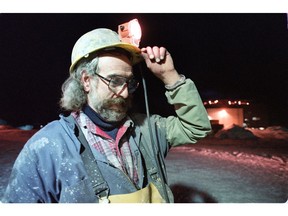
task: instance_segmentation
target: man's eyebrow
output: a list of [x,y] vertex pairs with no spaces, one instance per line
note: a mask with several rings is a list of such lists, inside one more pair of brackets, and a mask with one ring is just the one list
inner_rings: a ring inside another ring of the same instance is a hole
[[129,80],[134,78],[135,79],[134,75],[133,74],[130,76],[128,76],[128,77],[116,74],[111,74],[107,75],[107,78],[113,78],[118,77],[122,78],[129,79]]

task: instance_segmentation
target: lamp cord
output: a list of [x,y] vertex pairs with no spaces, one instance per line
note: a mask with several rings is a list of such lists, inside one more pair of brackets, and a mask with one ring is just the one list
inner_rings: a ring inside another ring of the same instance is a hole
[[[159,143],[157,139],[153,139],[151,122],[150,117],[150,115],[148,101],[147,89],[146,82],[142,69],[142,65],[140,63],[140,71],[142,80],[144,95],[146,111],[147,116],[148,120],[148,124],[150,139],[152,143],[153,154],[155,158],[157,169],[159,173],[161,180],[161,185],[163,189],[164,193],[165,199],[168,203],[170,202],[169,199],[164,180],[163,170],[159,163],[160,159],[159,149],[160,149]],[[157,146],[157,150],[156,148]],[[157,145],[154,145],[155,144]]]

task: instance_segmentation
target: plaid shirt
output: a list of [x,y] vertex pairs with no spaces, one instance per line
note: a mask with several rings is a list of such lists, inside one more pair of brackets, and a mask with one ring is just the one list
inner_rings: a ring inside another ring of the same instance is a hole
[[132,181],[136,186],[138,182],[138,178],[136,162],[131,152],[130,146],[128,140],[127,133],[126,133],[132,121],[129,118],[119,129],[115,140],[113,139],[99,127],[92,122],[86,114],[81,111],[79,112],[73,112],[72,114],[75,119],[80,126],[86,139],[90,146],[92,146],[107,158],[109,162],[119,169],[123,171]]

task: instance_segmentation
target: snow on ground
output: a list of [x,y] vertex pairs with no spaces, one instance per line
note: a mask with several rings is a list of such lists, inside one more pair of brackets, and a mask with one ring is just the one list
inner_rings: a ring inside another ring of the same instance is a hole
[[[242,128],[234,127],[230,130],[220,131],[219,134],[212,135],[200,141],[196,144],[189,144],[171,149],[166,159],[169,184],[175,196],[175,202],[188,203],[283,203],[287,201],[288,195],[288,133],[287,129],[279,127],[270,127],[265,130],[251,129],[247,130]],[[0,129],[0,195],[1,198],[6,187],[13,163],[26,140],[36,132],[36,130],[29,130],[25,131],[2,126]]]
[[286,202],[288,195],[288,177],[287,160],[276,156],[269,157],[256,155],[237,151],[231,151],[208,149],[205,147],[190,147],[179,147],[172,150],[167,159],[167,168],[169,176],[169,182],[175,196],[175,202],[196,203],[281,203]]
[[[242,128],[234,127],[204,139],[195,144],[191,144],[179,147],[173,148],[167,158],[167,170],[170,177],[169,182],[175,195],[175,202],[218,203],[283,203],[287,201],[288,197],[288,133],[286,129],[275,127],[264,130],[249,129],[249,131]],[[214,138],[216,137],[225,137],[223,138]],[[233,137],[234,139],[228,138]]]

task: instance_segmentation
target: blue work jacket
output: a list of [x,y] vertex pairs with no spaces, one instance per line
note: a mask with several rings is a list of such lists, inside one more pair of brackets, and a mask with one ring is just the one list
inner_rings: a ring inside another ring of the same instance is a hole
[[[98,202],[98,199],[93,190],[91,177],[87,173],[80,154],[82,145],[75,135],[75,124],[68,121],[64,116],[60,116],[61,118],[50,123],[33,135],[26,143],[15,161],[7,188],[1,202],[26,203],[89,203]],[[149,128],[151,125],[152,136],[159,144],[159,150],[161,158],[165,158],[170,148],[181,144],[194,143],[198,140],[204,137],[211,131],[211,127],[208,116],[198,92],[192,80],[187,79],[184,83],[175,89],[166,91],[166,96],[169,104],[174,105],[177,116],[170,116],[166,118],[156,115],[152,115],[149,120],[151,124],[149,126],[147,116],[142,114],[134,114],[130,116],[134,123],[130,126],[129,133],[129,142],[132,154],[136,160],[136,164],[139,178],[139,183],[135,186],[126,174],[122,171],[116,168],[107,160],[105,156],[92,148],[93,154],[103,177],[106,181],[109,187],[110,195],[131,193],[146,186],[153,180],[144,167],[144,159],[148,157],[152,159],[153,164],[156,164],[152,149],[155,143],[150,141]],[[159,184],[155,184],[159,191],[163,196],[163,190]],[[141,145],[146,147],[147,154],[143,155],[143,151],[141,151]],[[167,179],[164,162],[160,161],[165,172],[163,177]],[[174,197],[168,187],[167,191],[170,197]]]

